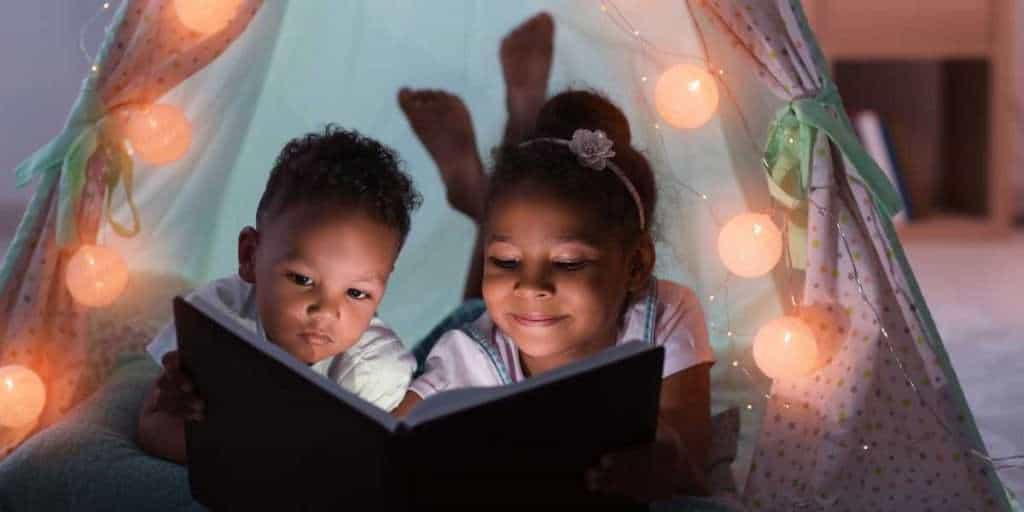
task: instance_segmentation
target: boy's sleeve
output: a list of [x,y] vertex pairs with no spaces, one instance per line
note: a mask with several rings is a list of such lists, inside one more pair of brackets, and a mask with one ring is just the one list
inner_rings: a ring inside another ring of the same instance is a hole
[[386,411],[392,411],[404,397],[416,368],[415,358],[404,346],[396,334],[388,328],[381,326],[371,326],[359,344],[363,346],[355,355],[350,372],[344,372],[338,382],[344,388]]
[[[237,312],[241,309],[242,296],[246,290],[240,286],[241,280],[235,276],[211,281],[185,295],[185,300],[190,300],[199,294],[214,303],[224,307],[227,312],[237,316]],[[162,367],[162,358],[166,353],[177,350],[177,337],[173,318],[160,331],[146,347],[146,352]]]
[[714,353],[710,345],[704,314],[699,300],[694,292],[688,288],[666,281],[659,281],[658,286],[659,303],[656,325],[656,343],[663,346],[665,351],[665,358],[662,377],[667,377],[673,374],[703,363],[714,363]]

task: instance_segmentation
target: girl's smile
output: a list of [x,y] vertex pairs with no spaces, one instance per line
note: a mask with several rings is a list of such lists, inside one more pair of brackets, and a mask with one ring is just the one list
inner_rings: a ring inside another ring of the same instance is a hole
[[527,187],[520,191],[502,197],[489,211],[486,236],[484,277],[482,284],[483,298],[496,325],[514,340],[525,366],[532,373],[589,355],[614,344],[619,328],[618,322],[629,293],[646,285],[647,274],[637,275],[629,269],[639,268],[631,263],[638,255],[637,244],[626,244],[617,236],[602,235],[602,226],[585,210],[541,190]]

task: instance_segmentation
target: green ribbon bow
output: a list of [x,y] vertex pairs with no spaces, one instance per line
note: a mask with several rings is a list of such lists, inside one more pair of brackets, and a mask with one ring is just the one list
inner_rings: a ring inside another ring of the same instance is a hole
[[[139,232],[139,214],[131,193],[133,178],[133,165],[121,143],[113,138],[103,126],[108,118],[94,87],[94,77],[86,79],[81,93],[61,133],[52,141],[35,152],[18,166],[15,171],[17,188],[22,188],[41,175],[59,173],[56,231],[57,243],[59,247],[73,246],[79,243],[76,214],[82,191],[86,181],[86,169],[89,161],[97,151],[102,149],[107,162],[105,216],[118,234],[128,237],[133,236]],[[110,211],[111,199],[118,185],[123,185],[127,202],[133,217],[133,227],[125,227],[114,220]]]
[[866,186],[881,214],[890,218],[903,208],[899,195],[884,173],[866,151],[855,134],[845,114],[837,87],[827,79],[821,91],[816,97],[795,99],[780,110],[770,128],[764,152],[764,159],[770,192],[774,199],[792,212],[788,220],[791,263],[795,268],[806,268],[807,211],[805,207],[810,185],[815,146],[819,131],[825,134],[858,173],[857,179]]

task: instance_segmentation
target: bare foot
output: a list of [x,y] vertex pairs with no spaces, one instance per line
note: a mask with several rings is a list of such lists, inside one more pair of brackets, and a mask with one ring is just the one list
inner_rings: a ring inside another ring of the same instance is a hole
[[502,40],[500,54],[507,95],[506,100],[509,117],[506,126],[504,144],[516,144],[533,130],[539,110],[545,101],[553,51],[554,23],[552,17],[547,13],[542,12],[529,19],[514,29]]
[[482,214],[483,202],[487,181],[478,152],[469,111],[459,97],[440,90],[417,90],[402,88],[398,95],[398,101],[412,128],[437,165],[446,186],[447,198],[452,207],[478,222]]

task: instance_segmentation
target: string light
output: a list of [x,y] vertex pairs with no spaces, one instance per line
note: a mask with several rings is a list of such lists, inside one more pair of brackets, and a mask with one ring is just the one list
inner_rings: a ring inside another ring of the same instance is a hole
[[119,111],[115,118],[117,133],[129,143],[134,154],[149,165],[158,166],[174,162],[186,154],[192,143],[192,126],[180,108],[166,104],[155,104],[141,108],[127,108]]
[[180,22],[189,29],[204,35],[210,35],[219,32],[228,26],[238,13],[243,0],[174,0],[174,7]]
[[36,422],[44,407],[46,399],[46,389],[44,383],[35,372],[26,367],[18,365],[7,365],[0,368],[0,427],[15,428],[21,428]]
[[818,350],[816,337],[811,329],[800,318],[785,316],[768,323],[758,331],[753,344],[753,355],[758,368],[766,375],[774,380],[798,377],[806,375],[818,367]]
[[91,245],[82,245],[68,261],[65,271],[65,285],[76,302],[88,307],[102,307],[111,304],[119,297],[126,287],[128,279],[127,268],[123,259],[116,251],[103,247]]
[[727,269],[738,276],[748,278],[760,277],[768,273],[778,264],[783,252],[782,234],[768,215],[755,213],[735,215],[721,230],[718,239],[718,249],[719,255]]
[[[722,81],[722,86],[727,98],[733,103],[740,121],[744,129],[752,149],[756,154],[760,154],[762,150],[761,145],[750,126],[734,95],[730,92],[727,84]],[[634,36],[640,39],[640,51],[645,54],[649,50],[653,50],[663,54],[706,63],[703,58],[688,55],[684,55],[661,49],[647,41],[639,37],[639,31],[631,30],[634,32]],[[611,9],[609,9],[609,3],[602,2],[601,7],[602,12],[606,12],[613,23],[620,28],[626,27],[630,27],[630,23],[622,14],[614,3],[610,2]],[[987,461],[996,468],[1007,467],[1014,467],[1003,465],[1005,463],[1013,464],[1012,460],[1024,459],[1024,455],[1007,457],[995,459],[988,457],[982,453],[972,449],[971,452],[979,458]],[[704,201],[708,201],[707,195],[696,190],[684,182],[681,184],[685,190],[698,196]],[[713,204],[709,203],[708,208],[713,220],[720,229],[721,227]],[[733,366],[753,381],[750,372],[735,360]],[[657,141],[660,145],[662,151],[665,151],[665,142],[659,130],[657,133]],[[889,261],[891,275],[895,275],[893,268],[895,266],[891,258],[891,250],[885,254]],[[704,44],[704,37],[700,27],[694,22],[695,29],[699,37],[702,44]],[[725,73],[724,68],[718,67],[714,72],[719,77],[724,77]],[[790,301],[795,308],[800,306],[794,295],[790,293]],[[888,343],[888,333],[882,326],[881,333]],[[753,411],[754,407],[752,403],[747,403],[745,406],[746,410]],[[650,111],[651,106],[647,101],[646,96],[640,96]],[[902,292],[904,297],[910,297],[904,290],[897,290],[898,293]],[[709,301],[714,302],[716,298],[715,295],[710,295]],[[862,297],[869,306],[871,305],[866,297]],[[770,400],[771,396],[766,394],[765,399]],[[640,83],[646,83],[645,79],[641,78]],[[840,231],[840,238],[844,237],[841,229]],[[882,325],[881,319],[878,319],[878,325]],[[908,298],[908,300],[913,306],[913,301]],[[690,9],[688,1],[685,6]],[[876,222],[878,217],[876,212],[875,218]],[[901,365],[898,358],[897,359],[898,365]],[[920,315],[915,309],[915,314]],[[890,351],[893,350],[890,343]],[[705,44],[705,54],[707,53]],[[711,69],[710,64],[707,69]],[[658,128],[657,123],[654,128]],[[725,279],[728,280],[728,274]],[[877,313],[873,311],[876,315],[877,319]]]
[[[85,40],[87,31],[92,25],[104,12],[109,10],[111,6],[109,2],[105,2],[101,6],[80,28],[78,42],[79,49],[86,62],[93,63],[94,57],[90,54],[86,48],[86,44]],[[99,69],[92,65],[92,71],[95,72]]]
[[701,127],[711,119],[717,111],[719,100],[719,93],[714,79],[704,68],[688,64],[678,64],[671,67],[660,76],[655,84],[654,95],[656,108],[661,117],[672,126],[683,129],[692,129]]

